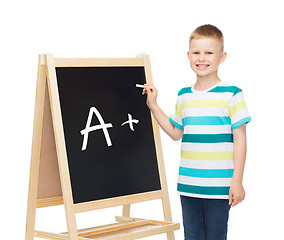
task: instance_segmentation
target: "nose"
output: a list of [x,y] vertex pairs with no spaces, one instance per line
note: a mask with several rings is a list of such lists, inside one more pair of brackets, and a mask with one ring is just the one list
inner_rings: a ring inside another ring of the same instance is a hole
[[205,55],[202,53],[200,53],[199,56],[199,61],[204,61],[205,59]]

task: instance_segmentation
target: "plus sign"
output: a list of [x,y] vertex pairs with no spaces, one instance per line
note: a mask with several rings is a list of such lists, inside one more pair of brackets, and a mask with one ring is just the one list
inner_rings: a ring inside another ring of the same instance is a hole
[[137,123],[136,124],[140,121],[136,119],[132,119],[132,115],[128,113],[128,121],[124,122],[121,126],[122,126],[128,123],[131,130],[134,131],[133,124],[133,123]]

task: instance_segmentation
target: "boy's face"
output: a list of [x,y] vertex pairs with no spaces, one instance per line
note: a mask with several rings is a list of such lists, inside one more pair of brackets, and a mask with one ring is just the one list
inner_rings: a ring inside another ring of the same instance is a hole
[[217,39],[211,38],[201,38],[199,39],[192,39],[190,43],[190,48],[188,53],[187,51],[189,62],[190,60],[190,65],[192,69],[198,76],[203,77],[215,75],[217,76],[217,72],[219,65],[220,64],[225,60],[226,56],[226,52],[222,52],[222,47],[221,43]]

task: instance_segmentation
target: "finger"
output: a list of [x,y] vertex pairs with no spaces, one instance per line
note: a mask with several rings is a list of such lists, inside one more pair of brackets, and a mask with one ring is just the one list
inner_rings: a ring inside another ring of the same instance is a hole
[[144,94],[148,94],[149,92],[147,89],[147,88],[149,85],[148,84],[144,84],[143,92]]
[[234,198],[233,202],[231,206],[234,207],[235,206],[240,202],[238,198]]
[[233,194],[231,193],[229,193],[229,205],[232,205],[234,200],[233,198]]
[[241,202],[243,200],[242,197],[238,196],[236,197],[235,198],[233,204],[233,206],[235,206]]
[[159,91],[153,86],[152,85],[153,89],[153,92],[157,93]]
[[147,95],[150,94],[151,94],[151,90],[148,84],[145,84],[145,89],[144,87],[145,91],[146,89]]

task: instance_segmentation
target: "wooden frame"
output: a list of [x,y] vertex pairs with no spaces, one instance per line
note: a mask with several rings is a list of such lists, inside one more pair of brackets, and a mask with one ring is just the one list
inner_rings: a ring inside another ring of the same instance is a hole
[[[153,116],[151,116],[161,185],[161,190],[95,201],[74,204],[73,200],[63,128],[55,68],[58,67],[91,67],[102,66],[106,67],[117,66],[144,66],[146,79],[147,83],[152,83],[152,77],[149,55],[142,55],[141,57],[131,58],[101,59],[55,58],[51,55],[39,55],[38,76],[36,98],[33,137],[31,160],[29,192],[27,214],[26,240],[33,240],[35,236],[50,239],[82,240],[91,239],[135,239],[162,233],[167,233],[168,240],[174,240],[174,230],[179,229],[179,224],[172,223],[171,213],[163,157],[160,138],[159,127]],[[64,204],[65,208],[68,232],[59,234],[36,231],[35,226],[36,208],[54,206]],[[75,215],[76,213],[116,206],[123,206],[122,217],[117,217],[118,223],[110,225],[81,230],[77,230]],[[161,222],[149,220],[143,220],[135,218],[130,218],[130,204],[152,200],[161,198],[163,207],[165,222]],[[49,149],[45,149],[47,145]]]

